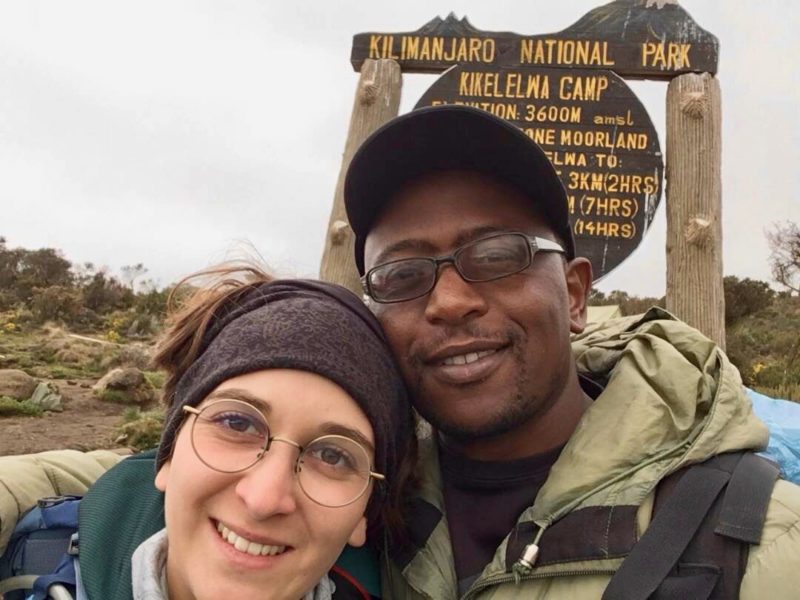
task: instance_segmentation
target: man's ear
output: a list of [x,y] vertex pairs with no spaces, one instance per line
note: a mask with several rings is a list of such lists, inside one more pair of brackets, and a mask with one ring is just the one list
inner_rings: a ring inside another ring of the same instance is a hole
[[162,466],[158,471],[155,478],[155,487],[162,492],[166,491],[167,484],[169,477],[169,472],[171,464],[171,459],[168,459]]
[[570,333],[582,333],[587,321],[587,300],[592,284],[593,275],[591,263],[588,259],[579,256],[566,264],[566,280],[569,299],[570,321]]
[[357,547],[363,546],[366,542],[367,536],[367,519],[364,514],[359,521],[350,536],[348,543],[350,546]]

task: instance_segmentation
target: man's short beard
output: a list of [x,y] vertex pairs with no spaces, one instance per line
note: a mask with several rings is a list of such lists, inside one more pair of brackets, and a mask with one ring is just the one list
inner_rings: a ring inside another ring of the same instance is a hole
[[[526,390],[530,389],[530,375],[524,358],[521,351],[516,351],[514,357],[519,366],[520,375],[512,398],[508,400],[499,414],[488,415],[485,421],[471,425],[454,423],[437,415],[425,400],[419,401],[426,396],[422,390],[421,376],[417,378],[411,391],[414,398],[414,405],[418,413],[440,433],[461,443],[503,435],[532,420],[546,413],[558,399],[559,394],[553,393],[554,381],[560,377],[555,374],[550,374],[550,379],[540,382],[543,393],[550,390],[552,397],[548,398],[532,397]],[[465,396],[469,394],[469,386],[464,387]],[[565,379],[565,374],[561,376]]]
[[505,434],[513,430],[523,423],[531,419],[537,412],[530,399],[525,399],[518,391],[514,398],[514,402],[502,414],[492,415],[491,419],[471,427],[459,426],[459,424],[443,422],[435,417],[431,424],[441,433],[457,442],[464,443],[480,439],[486,439]]
[[424,403],[416,403],[417,412],[439,432],[459,442],[468,442],[477,439],[484,439],[501,435],[513,430],[521,424],[526,422],[538,412],[535,400],[526,397],[523,392],[523,385],[519,385],[512,401],[505,406],[505,410],[500,414],[488,415],[488,419],[481,423],[469,426],[451,422],[438,416]]

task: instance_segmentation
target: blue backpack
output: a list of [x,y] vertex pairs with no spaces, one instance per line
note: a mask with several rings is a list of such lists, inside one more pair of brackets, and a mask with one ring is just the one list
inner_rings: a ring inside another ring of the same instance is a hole
[[745,389],[753,404],[753,409],[755,413],[768,427],[770,431],[769,445],[764,455],[778,463],[781,469],[782,476],[786,479],[800,485],[800,403],[771,398],[749,389]]
[[[55,582],[75,586],[75,572],[72,557],[77,555],[78,512],[81,496],[60,496],[40,499],[36,506],[25,514],[17,523],[5,552],[0,558],[0,594],[6,600],[25,600],[33,590],[35,599],[47,598],[47,588]],[[56,576],[41,576],[58,573]]]

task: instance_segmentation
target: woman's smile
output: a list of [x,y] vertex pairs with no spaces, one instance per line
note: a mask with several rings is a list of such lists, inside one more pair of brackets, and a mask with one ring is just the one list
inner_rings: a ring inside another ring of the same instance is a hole
[[219,520],[215,526],[223,541],[234,547],[237,551],[254,556],[274,556],[284,553],[289,547],[282,544],[274,544],[260,543],[247,538],[243,535],[239,535]]

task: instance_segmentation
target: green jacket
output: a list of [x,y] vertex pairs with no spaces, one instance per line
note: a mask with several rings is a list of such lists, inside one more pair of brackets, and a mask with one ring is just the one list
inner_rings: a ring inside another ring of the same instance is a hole
[[[580,372],[605,383],[605,389],[587,411],[551,471],[535,502],[519,516],[516,528],[510,532],[464,598],[599,599],[611,577],[651,519],[655,487],[661,479],[680,468],[728,451],[765,448],[769,436],[766,427],[754,416],[737,371],[714,343],[658,308],[643,316],[619,319],[591,327],[573,339],[573,352]],[[409,551],[390,550],[383,564],[384,594],[394,599],[415,598],[442,600],[457,598],[457,585],[441,487],[436,446],[431,439],[422,440],[422,484],[410,522],[416,548]],[[740,592],[743,599],[796,597],[800,584],[800,487],[778,480],[772,496],[760,545],[752,546]],[[548,539],[558,539],[564,523],[572,523],[572,530],[598,531],[603,543],[570,554],[548,555]],[[531,573],[516,583],[511,569],[525,545],[534,541],[535,531],[541,531],[539,559]]]

